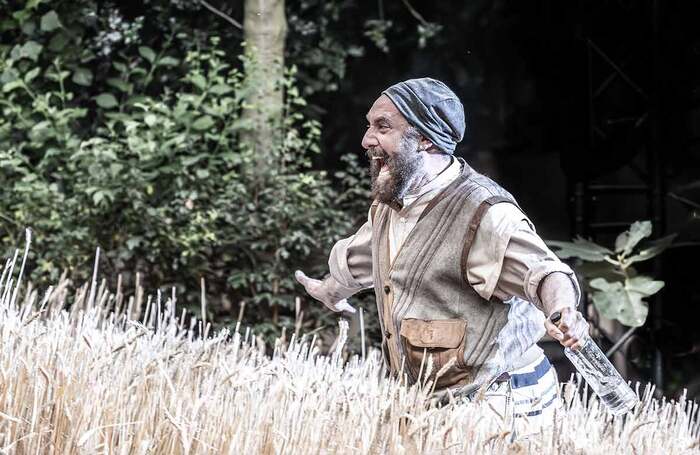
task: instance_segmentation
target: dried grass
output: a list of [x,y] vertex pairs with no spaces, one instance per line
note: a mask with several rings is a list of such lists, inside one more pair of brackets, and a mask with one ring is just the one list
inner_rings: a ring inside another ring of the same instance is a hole
[[4,453],[31,454],[108,454],[292,453],[315,454],[338,453],[461,453],[474,454],[515,453],[668,454],[699,453],[697,406],[692,402],[655,400],[650,389],[643,390],[641,404],[627,418],[612,417],[571,382],[562,388],[566,408],[557,414],[551,427],[527,439],[511,442],[506,424],[484,403],[461,403],[456,399],[441,408],[428,398],[432,383],[408,388],[403,382],[384,377],[379,353],[375,351],[345,361],[342,352],[347,333],[343,324],[332,354],[321,356],[314,340],[294,334],[288,343],[278,342],[271,358],[261,353],[254,335],[248,330],[243,333],[219,332],[205,339],[195,335],[194,323],[187,327],[176,314],[174,296],[163,302],[160,295],[150,301],[139,322],[143,292],[139,289],[136,300],[125,302],[121,288],[115,295],[95,282],[77,289],[73,306],[65,308],[69,288],[64,279],[46,294],[39,305],[36,291],[18,293],[10,269],[15,261],[7,261],[0,284],[0,436],[0,449]]

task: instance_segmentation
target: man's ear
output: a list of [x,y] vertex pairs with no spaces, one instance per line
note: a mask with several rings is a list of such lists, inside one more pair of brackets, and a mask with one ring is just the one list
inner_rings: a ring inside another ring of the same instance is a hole
[[427,151],[431,150],[434,146],[434,144],[428,139],[423,136],[422,135],[419,144],[419,149],[422,151]]

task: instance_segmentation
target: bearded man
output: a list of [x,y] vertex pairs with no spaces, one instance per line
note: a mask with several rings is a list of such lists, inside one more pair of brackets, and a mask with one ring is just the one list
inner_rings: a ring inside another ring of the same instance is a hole
[[[329,261],[330,274],[323,280],[311,279],[299,270],[295,276],[309,294],[333,311],[355,311],[345,299],[363,289],[374,288],[383,337],[382,348],[388,368],[395,376],[402,371],[412,383],[427,374],[436,382],[436,391],[468,397],[486,396],[506,415],[531,421],[550,414],[559,403],[557,375],[537,343],[546,331],[563,345],[577,349],[579,339],[589,327],[576,308],[581,293],[573,271],[548,249],[511,194],[452,154],[463,137],[465,126],[463,106],[456,95],[442,82],[428,78],[403,81],[384,90],[367,114],[368,127],[361,144],[370,158],[373,202],[366,222],[355,234],[334,244]],[[557,328],[546,319],[557,310],[563,316]]]

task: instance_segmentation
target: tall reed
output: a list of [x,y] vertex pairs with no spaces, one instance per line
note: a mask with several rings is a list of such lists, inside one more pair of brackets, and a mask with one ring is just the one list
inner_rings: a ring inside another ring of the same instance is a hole
[[700,452],[697,405],[689,401],[654,400],[651,388],[640,391],[643,400],[633,413],[624,418],[610,416],[595,399],[587,399],[575,383],[563,385],[564,408],[556,415],[551,426],[526,439],[510,441],[508,426],[485,402],[439,405],[430,399],[431,383],[408,387],[404,382],[385,377],[379,352],[344,359],[343,346],[348,332],[343,321],[333,353],[321,355],[314,338],[293,336],[289,342],[278,341],[271,356],[264,355],[250,329],[200,336],[193,317],[187,326],[181,312],[177,313],[173,295],[165,299],[158,293],[149,299],[141,289],[126,301],[122,288],[112,293],[96,279],[73,292],[65,279],[43,293],[21,285],[16,256],[3,266],[0,289],[0,449],[5,453],[30,454],[123,454],[278,453],[315,454],[338,453],[455,453],[482,454],[505,453],[679,454]]

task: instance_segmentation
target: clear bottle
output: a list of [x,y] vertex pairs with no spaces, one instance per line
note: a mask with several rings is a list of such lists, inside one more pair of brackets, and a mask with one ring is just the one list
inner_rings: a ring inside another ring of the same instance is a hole
[[[565,347],[563,351],[591,388],[613,415],[622,415],[632,410],[639,400],[636,394],[624,380],[606,356],[588,334],[578,342],[582,345],[578,351]],[[560,312],[554,312],[549,319],[556,325],[561,318]]]

